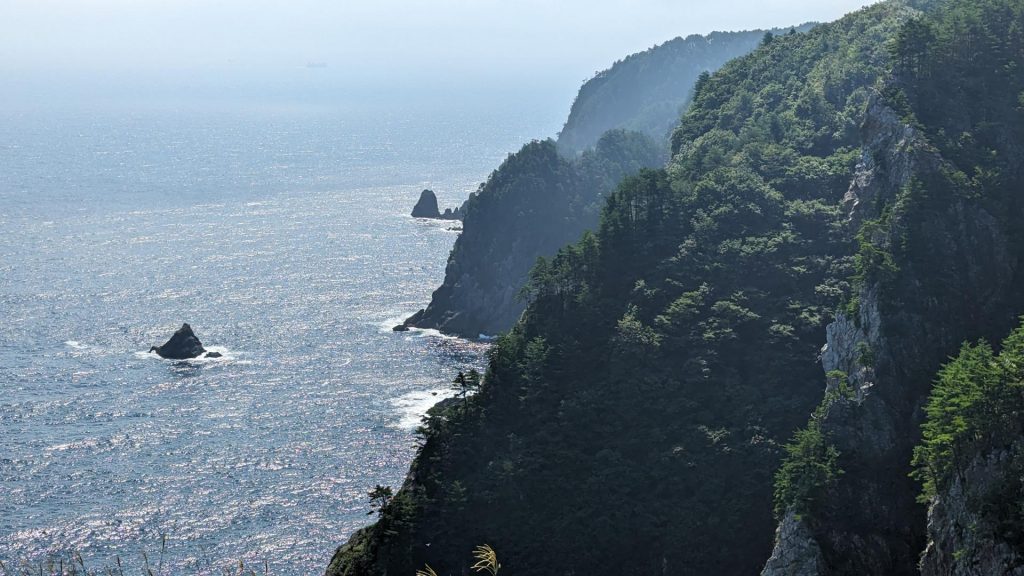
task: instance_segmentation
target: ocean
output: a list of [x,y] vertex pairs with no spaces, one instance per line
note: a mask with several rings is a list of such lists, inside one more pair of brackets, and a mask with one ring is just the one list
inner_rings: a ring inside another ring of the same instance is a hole
[[[482,107],[477,111],[256,108],[204,112],[197,109],[3,114],[0,120],[0,561],[10,568],[78,554],[90,571],[120,562],[136,574],[146,562],[168,574],[218,574],[243,562],[260,574],[321,574],[335,547],[370,519],[367,492],[379,483],[399,487],[416,448],[415,428],[427,406],[449,394],[448,383],[459,369],[483,366],[485,345],[423,331],[393,333],[390,327],[425,304],[442,279],[447,255],[458,232],[451,222],[419,221],[407,216],[423,187],[435,189],[442,207],[459,205],[504,157],[529,139],[553,133],[551,118],[511,113],[507,107]],[[145,351],[162,343],[184,322],[189,322],[204,344],[224,357],[170,362]]]

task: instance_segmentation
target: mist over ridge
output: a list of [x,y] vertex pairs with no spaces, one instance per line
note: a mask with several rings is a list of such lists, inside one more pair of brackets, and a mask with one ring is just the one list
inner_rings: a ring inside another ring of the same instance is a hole
[[0,11],[0,68],[8,88],[0,98],[2,107],[33,109],[73,105],[215,105],[219,102],[291,103],[295,105],[368,104],[392,105],[421,100],[467,105],[472,100],[530,100],[564,114],[581,83],[619,59],[676,37],[719,30],[756,29],[808,21],[828,21],[870,2],[866,0],[774,0],[754,3],[746,0],[728,10],[713,2],[649,0],[628,6],[613,1],[544,3],[537,0],[518,0],[514,2],[451,0],[427,3],[398,0],[334,3],[318,0],[303,0],[285,5],[269,2],[169,0],[141,3],[113,0],[30,1],[10,0]]

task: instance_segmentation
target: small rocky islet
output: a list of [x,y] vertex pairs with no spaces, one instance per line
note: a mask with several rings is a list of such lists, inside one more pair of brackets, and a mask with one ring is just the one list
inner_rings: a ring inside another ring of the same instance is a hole
[[167,342],[160,346],[152,346],[148,352],[154,352],[162,358],[179,360],[192,359],[202,356],[206,358],[217,358],[222,357],[221,353],[206,350],[188,323],[184,323],[171,337]]
[[431,189],[426,189],[421,192],[419,199],[412,210],[411,216],[415,218],[420,218],[446,220],[457,220],[461,221],[463,218],[463,210],[460,206],[454,209],[448,208],[441,214],[436,195]]

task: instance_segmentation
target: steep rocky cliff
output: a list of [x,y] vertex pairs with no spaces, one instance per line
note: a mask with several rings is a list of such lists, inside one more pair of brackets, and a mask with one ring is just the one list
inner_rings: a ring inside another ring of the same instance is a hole
[[[859,286],[854,308],[838,312],[826,329],[821,356],[823,375],[837,371],[845,375],[854,394],[850,397],[838,397],[821,416],[823,429],[843,457],[844,467],[856,466],[861,473],[830,493],[811,514],[798,514],[790,508],[780,524],[775,548],[761,576],[803,576],[856,573],[843,568],[837,571],[835,555],[857,561],[862,574],[910,574],[923,535],[913,532],[915,488],[901,471],[909,467],[909,453],[915,436],[909,412],[922,391],[894,381],[894,375],[887,371],[879,373],[879,366],[892,366],[890,347],[884,335],[887,320],[880,311],[878,283]],[[862,132],[864,144],[854,178],[843,202],[849,222],[856,227],[880,215],[883,206],[891,206],[920,170],[936,170],[939,160],[929,151],[915,129],[904,123],[877,93],[866,111]],[[873,228],[867,241],[881,250],[892,250],[894,223],[888,228]],[[850,515],[850,520],[831,525],[830,515]]]
[[[986,576],[990,575],[1019,576],[1024,574],[1024,552],[1019,502],[1024,493],[1021,489],[1022,474],[1024,465],[1024,441],[1019,441],[1009,446],[975,456],[972,463],[952,480],[951,484],[931,503],[928,515],[928,545],[921,559],[921,576]],[[995,506],[1003,516],[1003,526],[991,521],[993,496],[1003,496],[1006,491],[1005,498]]]
[[606,133],[593,149],[574,159],[567,159],[558,153],[553,141],[535,141],[509,157],[490,177],[459,211],[463,214],[463,232],[457,240],[447,263],[444,283],[434,292],[427,308],[408,320],[407,325],[434,329],[471,338],[504,332],[514,324],[526,305],[518,296],[526,282],[529,270],[540,256],[549,256],[597,223],[601,202],[622,178],[643,168],[663,164],[664,157],[658,145],[642,134],[615,130]]
[[[911,452],[920,437],[921,408],[939,365],[966,340],[999,338],[1024,310],[1021,276],[1020,153],[1024,132],[1013,102],[1024,82],[1018,70],[1024,52],[1014,30],[1021,25],[1021,6],[999,1],[972,3],[951,1],[916,4],[929,11],[910,20],[896,39],[895,72],[867,110],[861,161],[846,201],[850,220],[859,226],[859,267],[856,295],[829,326],[822,361],[824,371],[838,370],[848,375],[855,395],[837,399],[820,417],[820,427],[839,454],[844,475],[795,520],[792,507],[780,525],[775,551],[761,574],[768,576],[819,574],[916,574],[926,538],[923,508],[913,503],[920,488],[909,479]],[[952,561],[960,531],[971,522],[965,507],[972,490],[984,490],[983,474],[992,473],[992,456],[983,457],[932,506],[929,534],[932,540],[922,566],[928,575],[1012,573],[994,567],[1013,558],[997,545],[960,538],[960,545],[978,552],[969,565]],[[988,47],[973,52],[962,49],[976,42]],[[996,127],[989,122],[994,116],[1005,120]]]

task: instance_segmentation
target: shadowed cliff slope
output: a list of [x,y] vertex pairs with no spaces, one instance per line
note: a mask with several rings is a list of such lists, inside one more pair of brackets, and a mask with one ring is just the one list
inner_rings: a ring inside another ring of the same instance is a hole
[[680,111],[689,102],[694,84],[702,73],[715,70],[734,57],[751,52],[765,36],[764,30],[679,38],[622,60],[583,85],[557,143],[531,143],[509,158],[463,206],[464,230],[452,251],[442,286],[438,288],[424,312],[410,318],[405,324],[475,338],[481,334],[494,335],[510,329],[526,306],[516,297],[525,284],[529,270],[539,256],[550,257],[563,245],[577,240],[584,231],[596,229],[601,204],[624,176],[634,174],[641,168],[662,167],[667,159],[669,130],[678,123]]
[[[610,68],[597,74],[582,86],[573,104],[568,118],[558,137],[559,150],[571,156],[593,146],[604,132],[613,129],[623,129],[642,132],[657,142],[666,141],[692,95],[692,88],[702,73],[715,71],[730,60],[748,53],[757,47],[767,30],[715,33],[680,37],[618,61]],[[815,24],[805,24],[796,28],[800,33],[812,28]],[[776,35],[788,33],[789,29],[777,29],[769,31]]]
[[673,158],[665,170],[647,170],[625,181],[605,202],[598,231],[532,268],[526,291],[530,304],[518,325],[494,345],[485,385],[472,401],[432,419],[422,431],[425,442],[406,484],[378,523],[358,534],[336,554],[330,574],[409,573],[427,561],[442,573],[457,572],[467,551],[483,541],[497,548],[508,571],[518,574],[751,574],[761,569],[773,546],[772,478],[783,451],[781,445],[818,402],[824,377],[817,360],[828,320],[849,294],[856,250],[855,233],[841,209],[860,155],[861,129],[873,88],[889,69],[887,44],[909,14],[902,6],[887,2],[802,34],[776,36],[748,56],[733,61],[698,85],[693,104],[673,137]]

